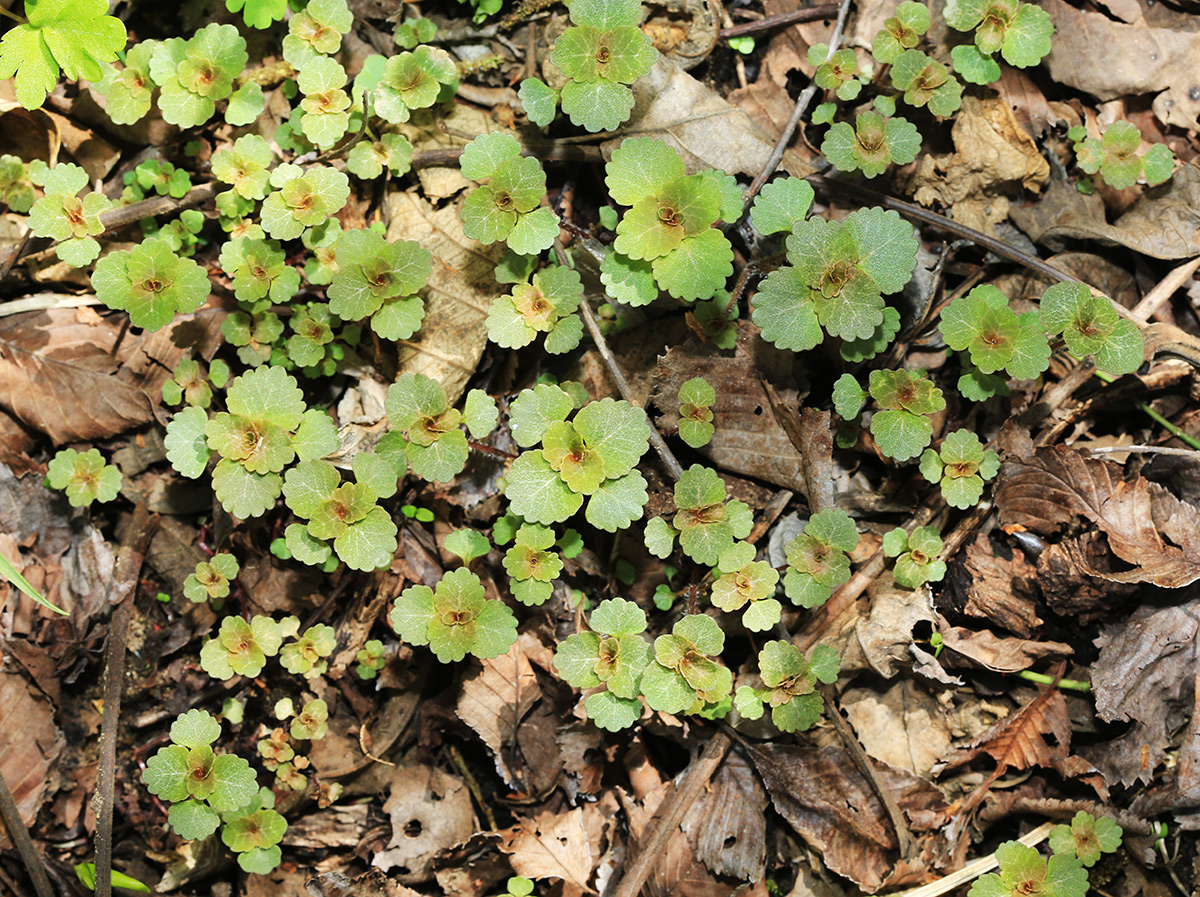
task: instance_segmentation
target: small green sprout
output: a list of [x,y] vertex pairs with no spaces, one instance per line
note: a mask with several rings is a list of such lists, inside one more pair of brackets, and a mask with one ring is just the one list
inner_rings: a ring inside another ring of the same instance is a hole
[[672,714],[697,713],[707,704],[716,704],[729,697],[732,689],[732,672],[712,659],[719,656],[724,646],[724,633],[714,619],[704,614],[689,614],[675,623],[670,634],[659,636],[654,643],[654,662],[648,664],[642,674],[641,691],[651,709]]
[[902,91],[905,102],[914,107],[927,106],[934,115],[945,117],[952,115],[961,107],[962,84],[950,72],[947,66],[913,48],[900,53],[893,62],[890,74],[893,86]]
[[200,657],[201,667],[213,678],[227,680],[237,674],[253,678],[259,675],[265,666],[267,657],[279,654],[283,636],[280,624],[266,616],[254,615],[248,623],[239,616],[229,616],[223,619],[217,637],[209,640],[202,646]]
[[917,244],[912,227],[891,210],[870,208],[854,211],[841,222],[810,218],[795,222],[785,242],[789,264],[765,278],[753,300],[752,321],[761,328],[763,337],[780,348],[806,352],[819,344],[826,333],[847,340],[873,339],[885,322],[883,294],[899,292],[907,284],[916,265]]
[[765,688],[739,687],[733,704],[740,714],[747,719],[759,719],[768,705],[771,709],[771,720],[783,732],[807,731],[819,720],[824,708],[823,698],[816,690],[818,682],[829,684],[835,682],[840,670],[840,660],[836,652],[827,645],[817,645],[809,659],[792,643],[780,640],[766,642],[758,656],[760,672]]
[[903,165],[913,161],[921,148],[921,139],[915,125],[903,118],[895,117],[886,120],[875,111],[865,111],[858,114],[854,127],[845,122],[834,123],[823,138],[821,150],[833,166],[843,172],[860,170],[867,179],[880,175],[892,164]]
[[488,180],[487,184],[474,189],[462,204],[461,215],[464,235],[486,244],[504,241],[513,252],[524,255],[534,255],[550,247],[558,233],[558,219],[550,208],[541,204],[546,192],[545,174],[538,160],[520,155],[520,144],[513,135],[497,132],[479,136],[464,147],[459,166],[463,176],[477,181]]
[[210,714],[201,710],[191,710],[176,719],[170,730],[172,744],[159,749],[147,762],[141,778],[152,794],[169,803],[168,820],[175,833],[188,840],[204,839],[216,831],[221,822],[221,813],[235,812],[250,805],[258,791],[254,773],[245,759],[232,754],[216,754],[210,745],[220,736],[220,725]]
[[649,429],[644,411],[628,403],[607,398],[583,406],[570,422],[566,420],[575,407],[571,396],[558,386],[539,384],[535,389],[523,391],[511,407],[512,437],[524,449],[541,442],[542,448],[523,452],[512,464],[504,481],[511,512],[533,522],[548,525],[566,520],[588,502],[585,515],[590,524],[613,533],[641,517],[647,497],[645,480],[635,466],[649,446]]
[[344,320],[357,320],[370,317],[372,329],[384,339],[409,339],[418,330],[425,313],[424,303],[416,294],[426,283],[432,268],[432,255],[414,241],[389,242],[372,230],[350,230],[342,232],[337,245],[338,268],[328,288],[329,311]]
[[464,566],[469,567],[474,560],[487,555],[491,548],[491,544],[486,537],[472,529],[459,529],[446,535],[443,545],[445,550],[460,558]]
[[214,152],[211,162],[212,174],[219,180],[232,186],[237,195],[249,200],[260,200],[266,197],[269,187],[270,176],[268,169],[273,159],[270,145],[259,135],[249,134],[238,138],[231,146],[224,147]]
[[1055,855],[1075,856],[1086,867],[1091,868],[1100,860],[1103,854],[1113,853],[1119,849],[1123,836],[1123,829],[1113,819],[1103,816],[1097,818],[1080,809],[1072,819],[1070,825],[1061,824],[1052,829],[1047,842]]
[[1051,334],[1061,334],[1071,354],[1080,358],[1093,354],[1097,368],[1115,376],[1133,372],[1141,365],[1144,358],[1144,339],[1134,322],[1120,317],[1108,298],[1092,294],[1086,285],[1076,282],[1061,282],[1047,288],[1040,302],[1039,317],[1042,327]]
[[765,185],[753,202],[750,214],[751,223],[761,234],[792,233],[798,224],[804,221],[815,195],[812,187],[805,179],[790,177],[780,177]]
[[510,294],[498,297],[492,302],[486,323],[490,340],[503,348],[512,349],[521,348],[533,342],[540,332],[546,334],[545,349],[552,354],[562,354],[576,349],[582,337],[583,324],[577,310],[583,297],[583,287],[578,272],[564,266],[555,266],[533,274],[531,283],[517,283]]
[[413,473],[430,482],[449,482],[464,469],[469,453],[466,435],[459,427],[463,414],[450,406],[444,391],[438,382],[422,374],[405,373],[389,387],[385,403],[390,431],[384,435],[377,449],[380,455],[394,463],[399,476],[410,466]]
[[967,351],[972,365],[983,374],[992,374],[1003,370],[1016,379],[1035,379],[1048,368],[1051,351],[1035,311],[1018,316],[1009,307],[1007,297],[996,287],[989,284],[976,287],[965,296],[958,297],[942,310],[939,327],[948,346],[956,351]]
[[710,441],[714,432],[712,405],[716,399],[715,389],[703,377],[695,377],[685,382],[679,389],[679,422],[678,427],[680,438],[692,448],[700,448]]
[[[150,887],[139,880],[115,870],[111,870],[111,880],[113,887],[143,893],[150,893]],[[94,893],[96,886],[96,868],[94,863],[78,863],[73,867],[79,881],[88,891]]]
[[290,734],[293,739],[300,740],[321,740],[328,732],[328,707],[325,701],[319,699],[315,699],[307,702],[292,722],[290,728]]
[[349,177],[335,168],[318,166],[307,169],[288,163],[279,166],[271,172],[270,183],[278,189],[266,197],[261,209],[261,224],[266,233],[277,240],[299,239],[308,228],[316,227],[341,210],[349,197]]
[[0,158],[0,203],[6,204],[11,212],[27,213],[35,200],[33,183],[30,177],[28,165],[18,156],[4,153]]
[[803,533],[793,538],[785,547],[787,566],[783,580],[785,594],[796,604],[810,609],[822,605],[832,594],[834,588],[846,582],[850,576],[850,561],[848,555],[857,545],[859,536],[850,517],[841,509],[826,509],[812,516],[804,528]]
[[517,622],[510,609],[500,601],[486,599],[482,581],[473,573],[464,567],[447,572],[434,589],[421,585],[407,587],[395,601],[389,619],[396,632],[407,642],[414,645],[428,645],[440,662],[445,663],[462,660],[468,653],[480,659],[488,659],[505,654],[517,639]]
[[501,897],[530,897],[534,889],[534,880],[520,876],[513,876],[507,880],[505,894]]
[[361,179],[368,180],[378,178],[386,169],[391,176],[401,177],[410,170],[414,149],[411,143],[401,134],[385,133],[378,140],[364,139],[355,144],[347,155],[347,169]]
[[1087,871],[1075,856],[1056,854],[1048,860],[1035,850],[1016,841],[1001,843],[995,852],[1000,872],[983,875],[972,884],[968,897],[1085,897],[1088,891]]
[[118,70],[111,64],[104,66],[104,76],[95,86],[97,92],[107,97],[105,110],[114,124],[131,125],[142,119],[151,109],[153,92],[156,86],[150,72],[151,57],[157,41],[147,40],[135,44],[126,51],[123,60],[123,68]]
[[384,668],[386,664],[386,651],[383,642],[379,640],[373,639],[367,641],[363,648],[359,650],[356,656],[357,665],[355,671],[360,678],[366,680],[374,679]]
[[982,495],[984,482],[993,478],[999,471],[1000,461],[996,451],[986,450],[976,434],[966,429],[960,429],[947,435],[938,450],[926,449],[920,459],[920,473],[931,483],[939,484],[943,497],[950,506],[961,509],[966,509],[977,503]]
[[238,347],[237,356],[242,363],[252,367],[259,367],[271,359],[274,345],[284,333],[284,325],[281,319],[272,312],[247,313],[238,311],[229,315],[222,324],[221,333],[229,344]]
[[604,688],[588,696],[584,703],[589,717],[598,727],[615,732],[633,725],[642,715],[642,704],[637,698],[640,691],[642,674],[651,660],[651,646],[643,636],[647,623],[645,612],[632,602],[619,597],[601,602],[590,615],[590,630],[570,635],[557,646],[553,661],[555,668],[567,683],[581,689]]
[[95,501],[105,502],[112,501],[119,493],[122,483],[122,475],[118,468],[105,462],[98,449],[93,449],[80,453],[72,449],[62,449],[57,452],[47,467],[46,483],[49,488],[64,491],[71,507],[88,507]]
[[296,268],[285,263],[286,256],[276,241],[239,238],[226,242],[222,247],[219,258],[220,267],[231,278],[235,296],[250,312],[264,312],[273,304],[286,304],[299,291],[300,275]]
[[336,631],[330,626],[323,624],[316,624],[283,646],[279,653],[281,664],[288,672],[311,679],[324,674],[328,665],[326,660],[333,652],[336,646]]
[[714,169],[687,175],[684,161],[672,147],[655,138],[639,137],[627,139],[615,150],[606,168],[606,183],[613,201],[630,207],[618,225],[614,249],[601,264],[602,280],[613,297],[629,305],[644,305],[656,298],[659,287],[678,299],[689,301],[710,298],[732,273],[732,247],[725,235],[713,226],[718,220],[735,221],[741,213],[741,191],[734,179]]
[[733,546],[735,542],[748,536],[753,524],[753,516],[749,506],[737,499],[727,500],[726,485],[716,472],[697,463],[685,471],[674,487],[674,501],[677,511],[670,525],[662,518],[654,518],[646,525],[645,542],[649,552],[662,559],[670,555],[676,535],[683,552],[697,562],[710,566],[716,566],[722,553]]
[[319,56],[336,54],[341,47],[342,37],[350,31],[353,25],[353,16],[345,0],[310,0],[303,10],[291,16],[288,22],[288,35],[283,38],[282,47],[284,59],[302,71],[306,64]]
[[904,588],[915,589],[927,582],[940,582],[946,574],[946,563],[939,558],[944,546],[936,527],[922,525],[909,534],[902,528],[898,527],[885,534],[882,541],[883,552],[886,556],[896,558],[893,576],[896,584]]
[[300,125],[306,138],[319,148],[330,148],[344,136],[349,126],[351,98],[344,88],[348,79],[345,70],[336,60],[326,56],[317,56],[304,64],[299,73],[296,82],[303,96],[300,106],[304,113]]
[[452,58],[444,49],[420,45],[412,52],[403,52],[387,59],[383,74],[374,90],[373,111],[389,123],[396,124],[407,122],[413,111],[431,107],[454,96],[459,80],[458,71]]
[[931,24],[927,5],[913,0],[904,0],[896,8],[895,15],[886,19],[881,30],[874,37],[872,43],[872,54],[876,61],[882,64],[892,64],[904,51],[916,48]]
[[267,874],[276,868],[281,861],[281,851],[278,845],[287,830],[287,823],[284,817],[273,809],[275,801],[274,793],[264,786],[246,807],[223,815],[224,825],[221,835],[223,843],[237,854],[239,866],[247,873]]
[[1101,138],[1087,137],[1085,128],[1081,126],[1071,129],[1068,136],[1075,140],[1075,148],[1079,167],[1088,174],[1100,174],[1108,185],[1116,189],[1131,187],[1142,177],[1151,187],[1170,179],[1174,169],[1175,158],[1171,150],[1164,144],[1154,144],[1142,155],[1137,155],[1143,139],[1136,125],[1127,121],[1118,121],[1108,127]]
[[151,77],[160,88],[158,104],[164,120],[181,128],[189,128],[206,123],[215,112],[216,102],[230,98],[234,89],[234,79],[241,75],[249,58],[245,42],[234,25],[210,23],[196,32],[190,39],[171,38],[159,43],[154,47],[150,62]]
[[406,19],[398,24],[394,33],[394,41],[404,49],[411,50],[420,44],[429,42],[436,36],[437,26],[432,20],[422,17]]
[[280,727],[266,732],[264,726],[262,731],[266,734],[261,734],[256,744],[256,749],[262,759],[263,766],[270,771],[276,771],[281,764],[291,761],[295,756],[295,752],[286,729]]
[[207,561],[202,561],[197,564],[194,573],[188,575],[184,580],[183,589],[184,596],[195,603],[214,602],[214,606],[219,606],[219,600],[228,596],[231,589],[231,583],[238,575],[239,565],[235,557],[227,553],[218,553]]
[[555,535],[551,529],[536,524],[528,523],[521,526],[516,533],[514,546],[507,550],[503,563],[510,578],[510,589],[517,600],[526,605],[540,605],[550,598],[553,591],[552,580],[561,573],[563,564],[558,554],[550,550],[555,545]]
[[780,575],[767,561],[754,561],[755,547],[748,542],[738,542],[720,553],[717,566],[720,574],[713,583],[711,599],[714,605],[727,612],[733,612],[745,607],[742,622],[746,629],[753,632],[768,631],[780,622],[783,606],[773,597]]
[[140,188],[149,194],[150,191],[159,196],[170,196],[177,199],[186,196],[192,186],[189,175],[185,170],[177,168],[169,162],[155,159],[150,159],[139,164],[134,171],[134,175]]
[[881,452],[886,456],[898,461],[904,461],[918,456],[931,440],[933,431],[931,415],[946,408],[943,393],[921,371],[895,370],[871,370],[868,392],[880,408],[872,416],[870,431]]
[[64,163],[53,167],[46,176],[43,197],[35,202],[29,212],[28,224],[33,235],[60,241],[54,249],[61,260],[75,267],[83,267],[94,261],[100,252],[100,244],[93,238],[105,231],[100,215],[112,209],[112,202],[102,193],[90,192],[81,198],[78,193],[88,187],[88,174],[76,164]]
[[614,130],[628,119],[634,105],[634,97],[629,85],[650,71],[658,57],[651,38],[638,28],[642,6],[635,0],[582,0],[572,3],[568,11],[573,24],[557,39],[550,60],[568,80],[559,95],[540,80],[531,78],[522,82],[519,96],[531,121],[540,126],[548,125],[553,119],[556,99],[560,99],[563,110],[573,122],[591,132]]
[[812,81],[822,89],[834,91],[839,100],[853,101],[859,95],[863,83],[856,78],[858,65],[854,50],[846,48],[835,51],[830,59],[828,44],[818,43],[809,47],[807,55],[808,63],[816,68]]
[[127,311],[132,325],[153,331],[161,329],[171,323],[176,315],[194,312],[209,299],[210,284],[206,271],[194,261],[176,255],[165,240],[158,238],[146,240],[130,249],[111,252],[97,262],[91,278],[92,285],[98,298],[109,308]]
[[[948,0],[943,13],[946,24],[958,31],[974,31],[974,46],[957,47],[951,52],[955,67],[966,80],[979,84],[1000,78],[999,68],[991,57],[998,52],[1006,62],[1017,68],[1026,68],[1037,65],[1050,51],[1053,24],[1048,12],[1036,5],[1015,0]],[[994,70],[994,77],[978,81],[979,76],[991,75]]]

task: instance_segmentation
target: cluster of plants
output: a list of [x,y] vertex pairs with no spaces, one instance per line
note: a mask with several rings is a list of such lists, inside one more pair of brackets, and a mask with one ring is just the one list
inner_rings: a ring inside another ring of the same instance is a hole
[[[135,124],[155,106],[165,121],[182,128],[259,123],[265,88],[279,84],[291,111],[273,133],[240,133],[211,153],[215,212],[142,223],[142,242],[104,253],[105,216],[114,206],[78,166],[0,156],[0,199],[71,266],[87,268],[98,299],[140,329],[159,330],[208,303],[215,283],[232,296],[219,357],[185,357],[164,384],[166,457],[179,476],[210,483],[218,503],[239,522],[288,513],[270,548],[278,557],[323,569],[381,570],[393,563],[400,527],[432,522],[435,514],[402,499],[405,477],[443,485],[472,470],[472,449],[503,458],[508,450],[485,442],[503,425],[496,397],[472,388],[459,403],[432,377],[405,371],[388,389],[379,444],[346,460],[329,411],[330,379],[357,366],[362,345],[410,340],[422,330],[434,258],[415,241],[390,239],[381,224],[349,229],[338,218],[358,181],[407,177],[415,150],[396,126],[433,119],[458,86],[461,71],[422,18],[397,25],[398,54],[370,56],[352,82],[334,56],[355,22],[344,0],[312,0],[289,17],[279,67],[251,69],[242,28],[209,23],[191,36],[127,43],[124,25],[91,4],[29,4],[27,19],[0,40],[0,77],[15,76],[17,97],[29,109],[40,105],[60,75],[94,82],[114,123]],[[917,266],[917,234],[895,211],[861,207],[836,220],[812,213],[815,192],[805,180],[781,176],[765,186],[749,208],[749,249],[761,258],[781,242],[781,261],[745,303],[732,285],[735,225],[743,216],[743,185],[722,170],[691,170],[674,146],[643,135],[620,141],[605,168],[599,267],[604,297],[590,297],[547,194],[547,172],[513,133],[497,131],[466,142],[459,164],[473,186],[459,205],[463,234],[482,245],[505,244],[486,321],[488,340],[509,351],[540,343],[549,355],[573,353],[584,341],[583,304],[600,298],[614,322],[630,307],[682,304],[715,347],[733,349],[738,317],[749,317],[765,340],[818,369],[839,358],[844,372],[812,393],[841,418],[837,444],[912,467],[956,510],[980,501],[1000,458],[968,429],[941,432],[940,413],[1008,393],[1009,382],[1041,378],[1059,348],[1113,376],[1136,370],[1143,358],[1143,336],[1107,299],[1076,282],[1048,287],[1033,310],[1019,312],[996,286],[980,285],[941,309],[938,330],[953,359],[943,372],[881,366],[902,330],[898,302]],[[554,665],[565,682],[588,691],[582,706],[596,725],[614,731],[632,726],[647,712],[769,720],[784,733],[809,729],[824,710],[819,685],[836,681],[840,660],[824,645],[806,655],[783,638],[764,642],[742,685],[721,658],[731,620],[755,634],[780,627],[785,604],[811,611],[849,579],[860,534],[844,510],[820,509],[785,546],[786,564],[775,569],[751,540],[753,513],[713,467],[693,462],[670,489],[673,512],[643,520],[651,489],[639,466],[650,445],[651,425],[643,408],[615,398],[591,399],[579,384],[539,382],[511,401],[505,425],[519,451],[504,463],[502,512],[490,535],[459,529],[444,544],[462,563],[435,583],[404,588],[387,615],[395,635],[446,663],[499,657],[511,648],[529,609],[551,601],[591,531],[640,538],[649,552],[704,584],[711,605],[651,623],[643,607],[619,597],[599,602],[554,652]],[[903,0],[871,43],[875,72],[863,70],[854,51],[812,47],[815,83],[828,93],[813,120],[829,126],[820,145],[831,166],[871,178],[914,160],[923,140],[915,125],[895,113],[901,103],[947,118],[959,108],[963,87],[1000,78],[998,62],[1029,68],[1049,52],[1050,19],[1037,5],[1016,0],[949,0],[942,14],[961,38],[946,63],[921,50],[931,22],[926,4]],[[172,742],[148,762],[145,784],[169,806],[171,827],[183,838],[221,837],[248,871],[274,868],[285,823],[244,759],[214,751],[220,725],[194,710],[172,727]],[[571,0],[569,25],[549,56],[553,72],[520,85],[525,114],[538,127],[568,129],[556,111],[589,133],[616,129],[630,117],[634,84],[657,60],[636,0]],[[331,627],[230,613],[200,651],[201,665],[215,679],[259,675],[271,656],[298,677],[322,676],[336,640]],[[1159,145],[1139,155],[1140,136],[1119,122],[1097,137],[1075,132],[1079,169],[1117,187],[1169,178],[1174,159]],[[308,779],[297,742],[323,737],[328,710],[321,701],[276,709],[282,726],[262,731],[258,754],[281,788],[301,788]],[[46,481],[76,506],[115,499],[122,477],[98,452],[65,449],[50,462]],[[945,576],[942,535],[928,526],[884,536],[897,585],[914,589]],[[183,198],[206,174],[185,155],[142,163],[126,177],[122,205],[153,196]],[[713,385],[694,377],[677,392],[679,444],[701,451],[720,430]],[[238,561],[220,552],[198,566],[180,587],[188,599],[220,609],[236,587]],[[227,0],[251,29],[283,20],[288,4],[274,0]],[[1037,860],[1013,849],[975,897],[999,897],[993,879],[1037,875]],[[385,643],[371,638],[357,654],[356,674],[372,680],[386,667]],[[1056,875],[1071,865],[1065,849],[1049,861]],[[213,275],[192,256],[211,255]],[[835,120],[854,101],[853,120]]]
[[1007,897],[1011,895],[1043,893],[1064,897],[1084,897],[1089,891],[1089,872],[1107,854],[1113,854],[1120,848],[1123,836],[1122,828],[1111,818],[1094,816],[1084,811],[1078,811],[1069,824],[1060,824],[1051,831],[1048,842],[1052,854],[1047,858],[1034,848],[1013,840],[1003,843],[995,850],[999,871],[981,876],[971,886],[968,897]]

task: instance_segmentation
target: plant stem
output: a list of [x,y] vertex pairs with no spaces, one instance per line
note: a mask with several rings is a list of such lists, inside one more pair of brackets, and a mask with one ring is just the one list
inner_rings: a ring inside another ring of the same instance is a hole
[[158,515],[151,515],[144,504],[138,504],[123,540],[108,597],[108,604],[117,606],[110,623],[108,639],[98,788],[92,802],[96,818],[96,897],[111,897],[113,811],[116,769],[116,750],[123,681],[126,638],[132,620],[136,591],[145,554],[151,539],[158,527]]
[[0,773],[0,815],[12,841],[25,866],[38,897],[54,897],[41,857],[37,852],[26,828],[21,819],[19,810],[2,773]]
[[752,34],[788,25],[828,18],[838,14],[840,8],[834,4],[798,9],[790,12],[771,15],[739,25],[723,28],[719,31],[718,38],[724,40]]
[[[1200,441],[1190,435],[1177,426],[1147,404],[1142,402],[1135,402],[1136,406],[1175,437],[1179,439],[1192,448],[1200,451]],[[1118,379],[1102,372],[1096,371],[1094,375],[1108,385]]]
[[1040,685],[1055,685],[1059,688],[1086,692],[1091,690],[1091,684],[1085,681],[1069,679],[1056,679],[1049,675],[1026,670],[1015,673],[1018,677]]
[[9,10],[1,6],[0,7],[0,14],[20,24],[28,24],[27,19],[19,15],[13,13]]

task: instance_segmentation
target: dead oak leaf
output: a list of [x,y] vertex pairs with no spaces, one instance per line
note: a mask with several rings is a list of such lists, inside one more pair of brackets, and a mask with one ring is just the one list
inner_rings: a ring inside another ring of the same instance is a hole
[[560,879],[572,886],[590,891],[588,881],[594,868],[594,860],[582,809],[575,809],[566,813],[541,815],[535,819],[524,819],[519,824],[504,832],[499,846],[502,851],[511,855],[511,863],[516,874],[537,880],[551,878]]

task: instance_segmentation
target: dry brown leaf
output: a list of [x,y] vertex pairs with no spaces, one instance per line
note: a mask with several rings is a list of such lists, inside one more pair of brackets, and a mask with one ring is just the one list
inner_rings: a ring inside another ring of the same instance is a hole
[[1075,653],[1069,644],[1051,641],[1037,641],[1027,638],[1006,638],[998,636],[989,630],[972,631],[962,627],[945,626],[939,629],[943,637],[945,647],[993,671],[1012,673],[1030,668],[1036,661],[1048,657],[1068,657]]
[[476,828],[470,793],[462,781],[435,768],[419,764],[395,769],[391,778],[389,796],[383,808],[390,815],[392,835],[388,848],[372,856],[371,865],[393,875],[404,884],[420,883],[433,878],[432,861],[442,851],[467,838]]
[[657,423],[668,431],[678,427],[678,392],[683,382],[697,376],[705,378],[715,389],[717,397],[713,406],[715,430],[710,444],[698,450],[721,468],[798,491],[805,491],[800,455],[775,416],[761,378],[773,380],[780,399],[797,406],[802,396],[791,374],[791,353],[781,352],[761,339],[757,328],[747,322],[738,322],[738,343],[733,357],[709,344],[693,339],[673,348],[658,360],[651,400],[663,412]]
[[1192,94],[1200,84],[1200,32],[1152,27],[1142,23],[1126,25],[1098,13],[1081,11],[1060,0],[1043,0],[1042,5],[1055,24],[1055,38],[1044,64],[1055,81],[1084,91],[1102,100],[1110,100],[1129,95],[1155,93],[1154,112],[1165,123],[1191,130],[1200,127],[1200,92],[1193,98]]
[[[621,138],[603,143],[602,149],[607,158],[627,136],[648,136],[662,140],[680,152],[689,171],[713,168],[754,177],[760,173],[774,147],[774,141],[759,128],[747,114],[664,57],[660,58],[651,72],[634,84],[635,105],[632,117],[621,129]],[[784,156],[780,168],[797,177],[805,176],[814,170],[790,150]]]
[[1010,204],[1006,195],[1015,185],[1038,192],[1049,180],[1049,167],[1037,144],[1015,119],[1009,103],[1001,99],[964,96],[962,108],[954,118],[952,129],[955,153],[943,156],[926,155],[907,186],[916,201],[927,206],[938,205],[947,209],[954,220],[984,232],[992,232],[994,225],[1009,216]]
[[908,678],[902,678],[882,693],[876,688],[852,688],[843,693],[840,702],[866,752],[872,757],[893,767],[924,776],[950,747],[951,733],[946,710],[929,692]]
[[559,814],[547,813],[532,819],[525,819],[503,833],[500,849],[510,855],[513,868],[517,874],[536,880],[551,878],[559,879],[576,888],[587,889],[595,862],[590,846],[582,808]]
[[987,535],[979,534],[963,553],[961,562],[953,563],[949,568],[946,585],[942,593],[942,607],[948,606],[958,612],[990,622],[1020,636],[1029,637],[1044,622],[1037,614],[1037,569],[1019,548],[1011,548],[1001,543],[993,544]]
[[[869,893],[920,878],[920,869],[898,866],[897,839],[878,796],[843,748],[831,745],[820,749],[806,737],[803,744],[791,745],[770,743],[746,745],[778,813],[817,851],[830,869],[848,878]],[[882,786],[890,790],[907,816],[914,833],[940,824],[944,803],[934,786],[906,771],[876,763],[876,769]]]
[[[985,753],[991,756],[997,764],[993,778],[998,778],[1008,769],[1025,770],[1035,765],[1046,768],[1061,769],[1069,754],[1071,739],[1071,727],[1064,697],[1057,688],[1047,688],[1031,701],[1011,714],[1001,719],[970,746],[955,752],[946,759],[947,768],[955,768]],[[1046,740],[1051,735],[1053,742]]]
[[[54,723],[54,708],[44,699],[35,696],[24,676],[9,669],[0,668],[0,768],[24,823],[30,826],[37,817],[49,784],[49,773],[63,749],[64,739]],[[13,846],[4,828],[0,825],[0,848],[9,849]]]
[[1110,245],[1121,245],[1148,256],[1163,259],[1190,258],[1200,253],[1200,224],[1194,210],[1200,206],[1200,173],[1192,165],[1185,165],[1165,184],[1145,190],[1133,205],[1113,224],[1107,223],[1103,199],[1099,195],[1085,196],[1079,193],[1073,183],[1055,182],[1039,202],[1012,208],[1011,219],[1035,242],[1056,250],[1070,241],[1091,240]]
[[698,859],[713,873],[746,881],[758,881],[763,877],[766,848],[766,821],[764,813],[767,803],[765,792],[748,760],[738,751],[732,751],[724,761],[705,792],[700,796],[681,824]]
[[1017,524],[1046,535],[1081,515],[1105,532],[1112,552],[1133,569],[1113,571],[1092,568],[1089,573],[1116,582],[1149,582],[1164,588],[1179,588],[1200,579],[1200,510],[1175,498],[1163,489],[1140,476],[1122,481],[1120,468],[1108,462],[1087,459],[1069,446],[1040,447],[1028,461],[1012,460],[1006,462],[996,501],[1005,524]]
[[421,328],[412,340],[400,340],[400,373],[420,373],[439,381],[452,404],[457,401],[475,370],[487,341],[486,318],[492,300],[503,292],[494,282],[493,271],[504,250],[503,242],[486,247],[463,235],[457,203],[435,209],[415,192],[395,192],[389,198],[390,223],[387,235],[389,240],[416,240],[433,255],[433,269],[424,292],[426,311]]
[[457,715],[476,732],[492,752],[498,771],[510,786],[514,779],[512,749],[518,726],[541,696],[541,691],[521,643],[537,637],[530,633],[523,633],[505,655],[481,661],[482,670],[463,682],[456,709]]

